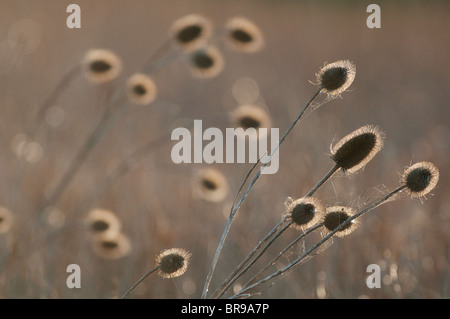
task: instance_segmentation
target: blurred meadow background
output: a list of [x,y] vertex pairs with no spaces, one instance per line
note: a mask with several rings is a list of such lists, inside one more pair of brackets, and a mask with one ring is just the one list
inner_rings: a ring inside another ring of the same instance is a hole
[[[335,99],[308,111],[280,149],[280,168],[276,175],[263,175],[245,202],[233,224],[211,284],[212,292],[285,212],[285,199],[302,197],[331,168],[330,145],[365,124],[378,125],[386,134],[385,146],[362,172],[348,178],[338,173],[315,194],[326,205],[348,205],[360,209],[397,186],[405,168],[418,161],[432,161],[440,170],[439,184],[424,201],[402,195],[361,217],[359,229],[347,237],[334,239],[329,247],[268,285],[254,291],[256,298],[448,298],[450,294],[449,260],[450,178],[449,66],[450,32],[449,24],[450,4],[446,1],[377,1],[381,8],[381,30],[366,27],[368,1],[308,1],[104,0],[51,1],[0,0],[0,206],[11,212],[12,222],[0,236],[0,298],[118,298],[144,273],[155,266],[155,258],[161,250],[179,246],[193,253],[185,275],[167,280],[154,275],[146,279],[129,298],[199,298],[234,197],[252,164],[176,164],[172,163],[170,134],[175,127],[189,127],[195,118],[203,120],[203,129],[234,127],[229,114],[243,103],[263,106],[281,135],[317,89],[314,76],[325,63],[348,59],[356,64],[356,79],[340,99]],[[157,97],[148,107],[130,104],[118,122],[86,158],[76,175],[56,202],[41,213],[37,213],[104,112],[109,97],[156,52],[157,59],[174,52],[169,31],[174,21],[193,12],[210,19],[216,31],[237,15],[253,21],[263,33],[265,46],[256,53],[235,52],[214,34],[212,40],[225,60],[223,69],[215,78],[193,78],[188,61],[179,61],[160,68],[151,75],[157,87]],[[43,116],[43,121],[32,141],[25,136],[42,105],[68,72],[81,63],[87,51],[98,48],[111,50],[121,58],[123,67],[118,79],[98,86],[79,74],[61,91]],[[119,259],[104,259],[96,250],[85,221],[90,210],[99,208],[115,212],[122,225],[121,233],[128,238],[130,250]],[[212,167],[224,174],[229,191],[223,200],[211,203],[196,196],[196,176],[205,167]],[[264,254],[263,261],[268,261],[296,236],[297,231],[290,229]],[[81,7],[81,29],[68,29],[66,7],[73,2]],[[382,288],[369,289],[366,284],[368,264],[381,266]],[[78,264],[81,268],[81,289],[67,289],[67,265]],[[132,157],[128,167],[98,192],[101,183]],[[305,247],[298,245],[276,266],[286,265]],[[317,232],[305,242],[307,248],[321,237]],[[320,94],[317,103],[326,100],[325,94]]]

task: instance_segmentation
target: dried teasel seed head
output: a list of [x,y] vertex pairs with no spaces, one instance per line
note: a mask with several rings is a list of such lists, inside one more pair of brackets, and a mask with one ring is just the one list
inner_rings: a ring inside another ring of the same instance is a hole
[[157,95],[157,88],[155,83],[152,78],[147,75],[138,73],[133,75],[128,79],[127,84],[127,95],[131,102],[138,105],[147,105],[153,102]]
[[85,221],[88,228],[94,236],[103,236],[108,233],[116,234],[120,232],[121,227],[121,223],[117,216],[111,211],[103,209],[92,209],[89,213]]
[[348,60],[342,60],[336,62],[325,65],[316,75],[317,84],[321,87],[323,92],[327,93],[329,97],[334,97],[339,95],[347,89],[351,85],[355,78],[356,72],[356,68],[354,64]]
[[187,52],[190,52],[203,46],[204,46],[211,36],[212,32],[212,25],[209,19],[197,14],[192,14],[185,16],[178,19],[173,23],[170,30],[171,36],[176,44],[176,45],[180,47]]
[[342,138],[331,150],[332,154],[331,158],[335,161],[338,166],[343,170],[345,174],[349,175],[354,173],[361,169],[380,151],[384,144],[385,134],[376,126],[366,125]]
[[219,50],[215,47],[210,46],[204,49],[200,49],[192,53],[190,58],[191,64],[191,70],[194,77],[201,78],[211,78],[216,76],[223,70],[224,66],[224,60]]
[[[343,223],[349,218],[355,214],[355,212],[352,208],[343,206],[334,206],[327,208],[322,220],[326,233],[329,233],[333,231]],[[341,237],[348,235],[354,231],[357,227],[359,223],[355,219],[343,225],[341,229],[335,233],[336,236]]]
[[112,260],[116,260],[125,257],[129,253],[131,249],[131,245],[129,239],[125,235],[121,233],[108,232],[97,238],[93,241],[93,249],[96,255],[103,259]]
[[113,80],[117,78],[120,74],[122,70],[122,63],[120,58],[113,52],[109,50],[101,49],[92,49],[87,52],[84,58],[83,62],[83,66],[85,71],[85,75],[90,81],[98,84],[108,82]]
[[224,200],[228,194],[229,189],[228,187],[228,183],[225,177],[219,170],[209,167],[199,171],[195,179],[194,192],[195,197],[199,198],[203,200],[215,203],[220,202]]
[[311,197],[307,197],[303,198],[300,198],[292,202],[287,208],[287,219],[292,222],[290,226],[298,230],[303,230],[311,227],[321,220],[323,213],[323,207],[321,203],[318,199]]
[[235,126],[242,128],[244,130],[251,128],[255,129],[256,137],[261,138],[259,129],[264,128],[269,129],[271,126],[271,119],[269,115],[262,107],[254,105],[241,105],[230,114]]
[[183,249],[177,248],[173,248],[162,251],[157,257],[156,260],[156,266],[159,267],[158,272],[159,275],[164,278],[173,278],[178,277],[182,275],[186,272],[191,254],[187,251]]
[[2,234],[6,233],[11,229],[13,222],[14,217],[10,210],[4,207],[0,207],[0,234]]
[[406,169],[402,176],[401,181],[406,187],[406,191],[412,198],[416,198],[423,197],[436,187],[439,177],[439,171],[437,167],[433,164],[429,162],[423,161],[415,164]]
[[227,37],[226,39],[230,47],[237,51],[248,53],[253,53],[258,51],[263,48],[264,44],[264,39],[262,33],[256,24],[246,18],[240,17],[235,17],[228,21],[226,25],[227,33]]

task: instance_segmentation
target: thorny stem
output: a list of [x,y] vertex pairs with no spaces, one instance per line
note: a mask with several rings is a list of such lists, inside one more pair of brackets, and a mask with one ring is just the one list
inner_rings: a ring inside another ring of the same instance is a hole
[[146,273],[133,284],[121,298],[121,299],[125,299],[137,286],[151,274],[160,268],[161,267],[157,266],[156,267],[150,270]]
[[403,190],[407,185],[402,185],[397,188],[380,199],[354,215],[349,217],[348,219],[344,221],[337,227],[332,231],[325,236],[318,242],[303,254],[296,259],[287,266],[255,283],[241,290],[230,298],[235,298],[240,296],[252,289],[282,274],[295,266],[300,262],[312,252],[319,247],[330,238],[343,227],[355,219],[367,212],[375,208],[397,193]]
[[317,91],[307,103],[297,117],[292,123],[281,138],[268,157],[264,163],[262,163],[261,167],[243,195],[237,204],[235,208],[233,206],[228,220],[214,256],[210,269],[207,275],[204,287],[201,298],[205,300],[212,278],[213,274],[217,264],[220,254],[225,242],[226,238],[228,234],[233,220],[237,212],[244,201],[260,176],[263,169],[266,167],[273,155],[278,149],[300,119],[306,110],[311,104],[321,91],[323,87],[320,87]]

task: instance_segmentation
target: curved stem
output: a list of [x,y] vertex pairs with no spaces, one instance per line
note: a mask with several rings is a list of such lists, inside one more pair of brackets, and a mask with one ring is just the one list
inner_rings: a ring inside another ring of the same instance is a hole
[[121,298],[121,299],[125,299],[137,286],[151,274],[160,268],[161,267],[157,266],[156,267],[150,270],[146,273],[133,284]]
[[209,289],[209,286],[221,252],[225,241],[230,229],[232,222],[240,207],[259,178],[263,169],[265,168],[270,161],[272,157],[278,149],[300,119],[304,113],[321,91],[323,87],[320,87],[317,91],[307,103],[297,117],[288,128],[268,157],[265,162],[263,162],[261,167],[243,195],[237,204],[236,207],[232,208],[229,219],[226,225],[220,241],[217,248],[209,271],[207,275],[204,287],[202,294],[202,299],[206,298],[207,293]]
[[251,285],[241,290],[236,294],[232,298],[236,296],[241,295],[258,286],[282,274],[295,266],[299,263],[312,252],[319,247],[330,238],[337,232],[342,228],[353,220],[357,218],[367,212],[375,208],[397,193],[403,190],[407,185],[402,185],[380,199],[359,212],[351,216],[332,231],[325,236],[318,242],[303,254],[296,259],[285,267],[274,273]]

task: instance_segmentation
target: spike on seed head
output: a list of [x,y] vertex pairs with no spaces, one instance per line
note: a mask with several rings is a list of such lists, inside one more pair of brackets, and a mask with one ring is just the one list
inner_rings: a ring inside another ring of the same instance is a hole
[[158,272],[159,275],[164,278],[173,278],[178,277],[182,275],[186,272],[191,254],[187,251],[183,249],[177,248],[173,248],[162,251],[157,257],[156,260],[156,266],[159,267]]
[[292,222],[291,227],[292,227],[298,230],[302,230],[310,227],[314,225],[321,219],[323,212],[323,207],[319,200],[312,197],[304,197],[306,198],[301,198],[294,201],[287,207],[287,218]]
[[203,78],[211,78],[216,76],[223,70],[224,66],[224,61],[222,56],[220,52],[217,48],[213,47],[209,47],[205,49],[200,49],[196,51],[191,54],[191,67],[192,73],[194,77]]
[[155,83],[152,78],[144,74],[136,73],[129,78],[127,82],[127,93],[128,97],[132,103],[139,105],[147,105],[152,103],[155,99],[157,95],[157,88]]
[[204,17],[200,15],[196,14],[191,14],[180,18],[173,23],[170,32],[172,37],[176,44],[184,50],[190,52],[197,49],[206,44],[211,36],[212,32],[212,25],[210,21]]
[[342,138],[336,145],[332,147],[332,155],[331,157],[342,170],[348,175],[352,174],[363,168],[379,151],[383,147],[385,136],[383,132],[376,126],[366,125]]
[[[352,208],[343,206],[334,206],[332,207],[328,207],[323,218],[323,224],[326,231],[328,233],[333,231],[337,228],[349,218],[355,214],[355,212]],[[345,223],[340,230],[334,234],[339,237],[343,237],[351,233],[357,228],[358,224],[357,220],[352,220],[352,221]]]
[[113,80],[118,77],[122,70],[122,64],[121,60],[115,53],[110,50],[100,49],[92,49],[87,52],[83,60],[83,65],[87,79],[94,83],[98,84],[108,82]]
[[342,60],[329,64],[325,65],[316,75],[316,79],[317,83],[328,96],[333,97],[340,95],[343,92],[351,85],[355,78],[356,72],[356,68],[354,64],[348,60]]
[[235,17],[227,22],[226,27],[228,31],[227,37],[226,39],[230,47],[237,51],[248,53],[253,53],[259,51],[264,45],[264,39],[262,33],[256,24],[246,18],[240,17]]
[[429,162],[424,162],[417,163],[406,169],[402,176],[401,182],[406,186],[406,192],[413,198],[417,198],[422,197],[429,193],[436,186],[439,179],[439,171],[435,165]]

